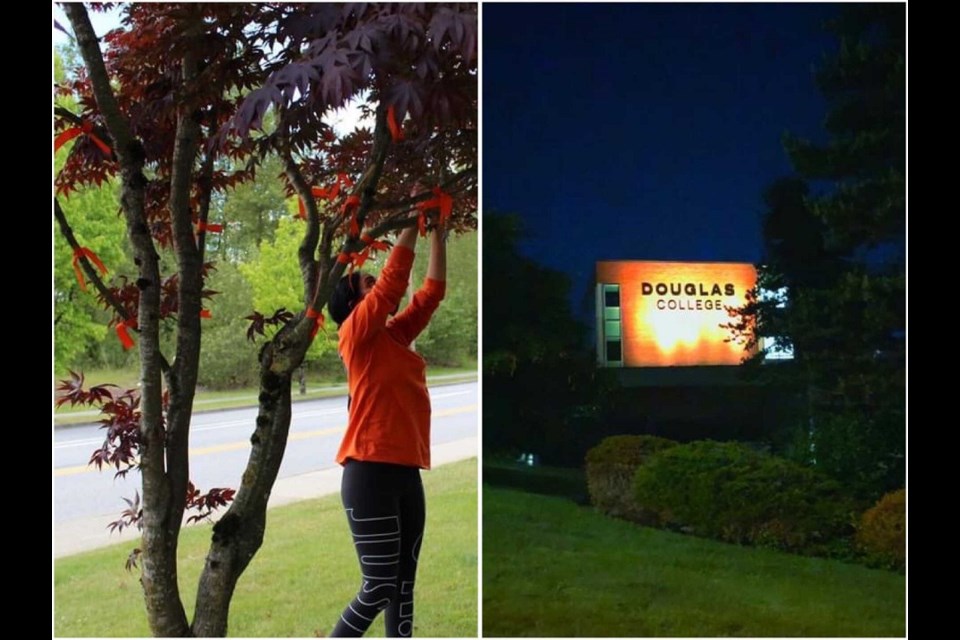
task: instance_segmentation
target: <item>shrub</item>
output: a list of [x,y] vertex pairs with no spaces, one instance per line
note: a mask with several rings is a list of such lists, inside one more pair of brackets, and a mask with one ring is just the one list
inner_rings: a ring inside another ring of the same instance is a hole
[[906,542],[906,505],[905,488],[885,494],[872,508],[864,513],[860,521],[856,537],[857,546],[868,555],[868,561],[901,570],[905,569]]
[[586,459],[587,484],[591,503],[599,510],[607,515],[625,519],[644,524],[656,524],[656,514],[642,507],[635,501],[632,488],[633,478],[638,468],[656,453],[678,445],[675,441],[654,436],[644,435],[620,435],[606,438],[587,452]]
[[634,482],[634,495],[637,502],[654,511],[663,525],[699,535],[736,543],[744,543],[815,554],[829,554],[852,533],[850,516],[852,504],[835,481],[816,471],[778,457],[756,451],[743,444],[699,441],[662,451],[637,470]]

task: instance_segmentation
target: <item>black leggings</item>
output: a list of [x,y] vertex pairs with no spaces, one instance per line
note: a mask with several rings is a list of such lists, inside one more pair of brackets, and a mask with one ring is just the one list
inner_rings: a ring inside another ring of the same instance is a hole
[[345,609],[330,635],[336,637],[357,637],[363,635],[378,613],[385,610],[386,636],[391,637],[412,637],[414,584],[418,558],[425,522],[425,503],[419,468],[383,463],[348,460],[343,471],[341,495],[360,565],[362,579],[359,591]]

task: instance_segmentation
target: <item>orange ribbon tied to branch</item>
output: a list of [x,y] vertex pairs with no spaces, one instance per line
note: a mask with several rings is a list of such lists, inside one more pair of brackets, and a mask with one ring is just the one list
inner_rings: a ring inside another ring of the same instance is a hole
[[361,237],[361,241],[365,243],[372,251],[388,251],[391,247],[389,242],[376,240],[368,234],[363,234]]
[[350,254],[351,259],[353,267],[358,269],[362,268],[363,264],[370,258],[370,247],[367,247],[359,252],[354,252]]
[[360,230],[357,218],[357,214],[360,204],[360,197],[356,195],[351,195],[345,200],[342,210],[343,215],[352,210],[349,225],[348,236],[355,238],[360,235]]
[[393,141],[396,142],[402,141],[404,137],[402,130],[396,119],[396,114],[395,107],[392,105],[388,107],[387,116],[387,124]]
[[348,177],[346,173],[340,172],[337,176],[335,183],[325,190],[321,190],[323,194],[328,200],[334,200],[340,195],[341,188],[345,190],[351,188],[353,184],[352,180]]
[[134,344],[127,330],[128,327],[135,328],[136,324],[135,322],[129,322],[119,321],[115,328],[118,337],[124,350],[128,350],[133,347]]
[[348,266],[347,273],[352,273],[355,268],[357,269],[362,268],[363,264],[370,258],[370,251],[371,247],[368,246],[358,252],[340,252],[337,257],[337,262]]
[[211,223],[200,221],[196,224],[198,233],[199,232],[221,233],[223,230],[223,225],[218,223]]
[[85,247],[78,247],[74,250],[72,262],[76,277],[81,288],[81,290],[86,291],[86,284],[82,270],[79,264],[81,257],[85,257],[97,267],[102,274],[106,274],[108,270],[96,254],[91,250]]
[[452,214],[453,198],[438,186],[431,189],[435,196],[434,198],[421,202],[416,205],[420,213],[418,220],[418,225],[421,236],[426,236],[426,212],[431,209],[435,208],[439,210],[437,225],[443,227]]
[[306,316],[308,318],[312,318],[314,322],[311,332],[311,339],[315,338],[318,332],[324,325],[324,315],[311,307],[307,309]]
[[[337,179],[330,187],[311,187],[311,195],[315,198],[320,198],[330,200],[335,200],[340,194],[341,188],[349,188],[353,186],[353,181],[343,172],[337,174]],[[306,220],[306,212],[305,205],[302,199],[298,199],[299,217]]]
[[65,143],[82,134],[86,134],[100,149],[108,157],[112,156],[112,152],[109,146],[93,132],[93,125],[89,122],[84,122],[81,126],[73,127],[67,129],[62,132],[55,138],[54,145],[55,153]]
[[200,318],[208,319],[212,319],[212,314],[210,310],[206,309],[201,309],[200,314],[199,313]]

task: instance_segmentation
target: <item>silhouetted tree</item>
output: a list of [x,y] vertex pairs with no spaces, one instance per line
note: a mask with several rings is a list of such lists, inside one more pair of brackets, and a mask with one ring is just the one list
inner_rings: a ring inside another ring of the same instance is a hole
[[584,347],[585,327],[576,321],[569,307],[570,282],[566,275],[540,265],[521,254],[518,245],[524,232],[518,216],[484,213],[483,267],[484,281],[483,307],[484,445],[491,450],[503,452],[535,452],[554,464],[579,464],[583,458],[582,443],[572,420],[578,407],[593,401],[593,384],[596,371],[592,356]]
[[777,371],[806,391],[808,410],[797,448],[805,458],[871,495],[904,485],[905,427],[905,159],[905,7],[901,4],[862,4],[848,6],[830,26],[839,39],[839,53],[826,59],[817,74],[818,84],[831,107],[825,122],[830,137],[824,145],[786,135],[785,146],[799,177],[777,181],[765,194],[767,209],[764,222],[765,263],[760,266],[759,287],[778,294],[765,299],[755,294],[734,324],[746,336],[755,320],[758,337],[775,337],[795,352],[795,363]]

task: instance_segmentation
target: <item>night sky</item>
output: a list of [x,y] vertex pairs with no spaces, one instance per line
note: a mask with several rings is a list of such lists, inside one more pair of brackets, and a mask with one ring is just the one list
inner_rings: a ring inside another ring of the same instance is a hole
[[[743,4],[562,4],[550,5],[484,4],[482,8],[483,150],[483,210],[520,214],[531,235],[522,245],[524,253],[541,264],[566,272],[572,279],[571,303],[578,313],[597,260],[759,261],[761,256],[760,216],[763,210],[762,191],[774,179],[792,172],[780,139],[785,131],[822,141],[826,105],[814,82],[814,67],[838,45],[822,24],[839,9],[829,4]],[[485,273],[485,290],[495,286]]]

